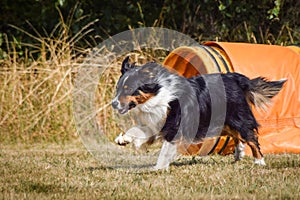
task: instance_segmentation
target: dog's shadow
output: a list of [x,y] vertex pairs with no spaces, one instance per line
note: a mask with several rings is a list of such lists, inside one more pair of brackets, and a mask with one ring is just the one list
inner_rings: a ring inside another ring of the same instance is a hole
[[228,161],[225,161],[219,158],[215,158],[214,156],[195,156],[191,157],[182,157],[178,159],[171,163],[171,165],[179,167],[183,166],[198,165],[218,165],[221,163],[228,163]]
[[153,169],[155,165],[149,164],[145,164],[147,165],[122,165],[106,166],[88,167],[86,168],[87,170],[92,172],[95,171],[114,171],[119,170],[117,171],[131,172],[144,171],[148,170],[151,171],[152,167]]
[[[164,170],[166,169],[158,170],[154,169],[155,164],[147,164],[143,165],[123,165],[105,166],[89,167],[86,169],[92,172],[95,171],[107,171],[105,170],[114,171],[119,171],[131,174],[158,174],[166,172],[168,172],[171,170]],[[171,163],[170,165],[171,169],[174,165],[174,167],[179,167],[197,165],[220,165],[221,163],[225,164],[229,164],[228,161],[225,161],[221,159],[215,159],[214,157],[210,156],[203,157],[197,156],[193,156],[195,157],[181,157]]]

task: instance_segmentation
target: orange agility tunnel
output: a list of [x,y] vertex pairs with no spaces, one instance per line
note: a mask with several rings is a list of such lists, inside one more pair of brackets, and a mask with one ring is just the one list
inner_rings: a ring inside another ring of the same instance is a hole
[[[272,81],[273,80],[288,79],[279,94],[272,99],[272,103],[266,112],[253,107],[253,112],[260,125],[259,130],[259,139],[262,153],[266,154],[273,153],[300,153],[300,90],[298,86],[300,83],[300,46],[290,46],[286,47],[273,45],[218,42],[206,42],[201,45],[189,47],[183,46],[172,51],[166,58],[163,63],[164,66],[174,69],[180,74],[186,77],[190,77],[198,74],[236,72],[243,74],[250,78],[255,78],[260,76]],[[232,153],[234,148],[234,144],[231,138],[224,136],[212,139],[208,142],[194,145],[187,145],[178,150],[183,154],[198,154],[204,149],[204,154],[217,153],[224,155]],[[245,154],[251,154],[250,148],[247,148]]]

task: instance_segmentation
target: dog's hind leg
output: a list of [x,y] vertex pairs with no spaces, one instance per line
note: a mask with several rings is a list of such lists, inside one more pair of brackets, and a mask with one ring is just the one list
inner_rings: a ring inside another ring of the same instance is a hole
[[240,141],[243,141],[247,143],[251,149],[253,157],[254,157],[254,164],[262,165],[266,165],[264,161],[263,155],[260,150],[258,139],[257,132],[252,130],[249,130],[247,136],[247,138],[242,138],[241,134],[238,135],[241,137]]
[[247,142],[247,143],[250,147],[254,158],[254,163],[260,165],[266,165],[264,160],[263,155],[260,150],[258,140],[257,133],[252,132],[251,135],[252,137]]
[[239,142],[235,142],[235,151],[234,153],[235,161],[238,161],[242,159],[245,155],[244,148],[245,150],[245,144],[241,143],[243,142],[237,141]]
[[234,141],[235,147],[234,155],[235,161],[238,161],[242,159],[245,155],[244,151],[245,147],[245,141],[244,141],[239,133],[239,132],[236,131],[231,129],[227,126],[225,126],[223,130],[222,135],[228,135],[232,137]]
[[[233,137],[235,144],[235,159],[236,161],[241,160],[241,159],[244,155],[244,150],[245,146],[244,143],[247,143],[251,149],[253,157],[254,157],[254,163],[260,165],[266,165],[264,161],[263,155],[260,150],[259,145],[257,131],[251,130],[247,129],[249,128],[241,127],[242,128],[237,127],[236,129],[230,128],[229,126],[225,126],[223,130],[224,132],[232,137]],[[240,130],[235,130],[238,129]]]

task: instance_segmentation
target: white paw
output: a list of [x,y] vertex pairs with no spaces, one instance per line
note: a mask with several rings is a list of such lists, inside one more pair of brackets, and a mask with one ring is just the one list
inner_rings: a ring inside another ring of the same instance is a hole
[[132,142],[132,138],[126,135],[127,134],[123,135],[121,132],[119,135],[119,136],[116,137],[114,141],[116,141],[114,142],[120,145],[126,145]]
[[265,166],[266,164],[264,160],[264,158],[259,159],[255,158],[254,160],[254,164],[261,165],[261,166]]

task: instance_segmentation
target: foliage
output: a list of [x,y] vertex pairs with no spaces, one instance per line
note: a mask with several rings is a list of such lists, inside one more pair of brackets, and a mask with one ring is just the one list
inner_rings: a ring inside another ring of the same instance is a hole
[[[72,0],[67,1],[61,0],[52,1],[32,0],[27,1],[21,0],[10,1],[8,0],[1,0],[0,5],[0,33],[5,33],[11,37],[15,37],[16,41],[29,43],[33,41],[20,31],[11,27],[10,24],[27,31],[32,34],[35,32],[49,34],[60,20],[59,9],[64,19],[72,17],[69,21],[70,33],[75,34],[79,31],[81,27],[87,23],[98,19],[94,26],[94,31],[89,39],[90,42],[94,41],[93,45],[107,37],[128,29],[129,27],[134,28],[145,26],[160,26],[176,30],[190,35],[199,40],[214,40],[216,39],[224,41],[240,41],[251,42],[249,35],[254,35],[257,43],[269,43],[290,44],[299,41],[300,24],[299,20],[300,14],[300,2],[297,0],[265,0],[258,2],[246,0],[237,1],[229,0],[215,0],[211,1],[207,0],[196,1],[190,0],[177,1],[173,0],[156,0],[152,1],[138,0],[121,1],[113,0],[82,0],[84,1]],[[285,33],[282,33],[282,27],[286,27]],[[288,34],[297,39],[294,42]]]

